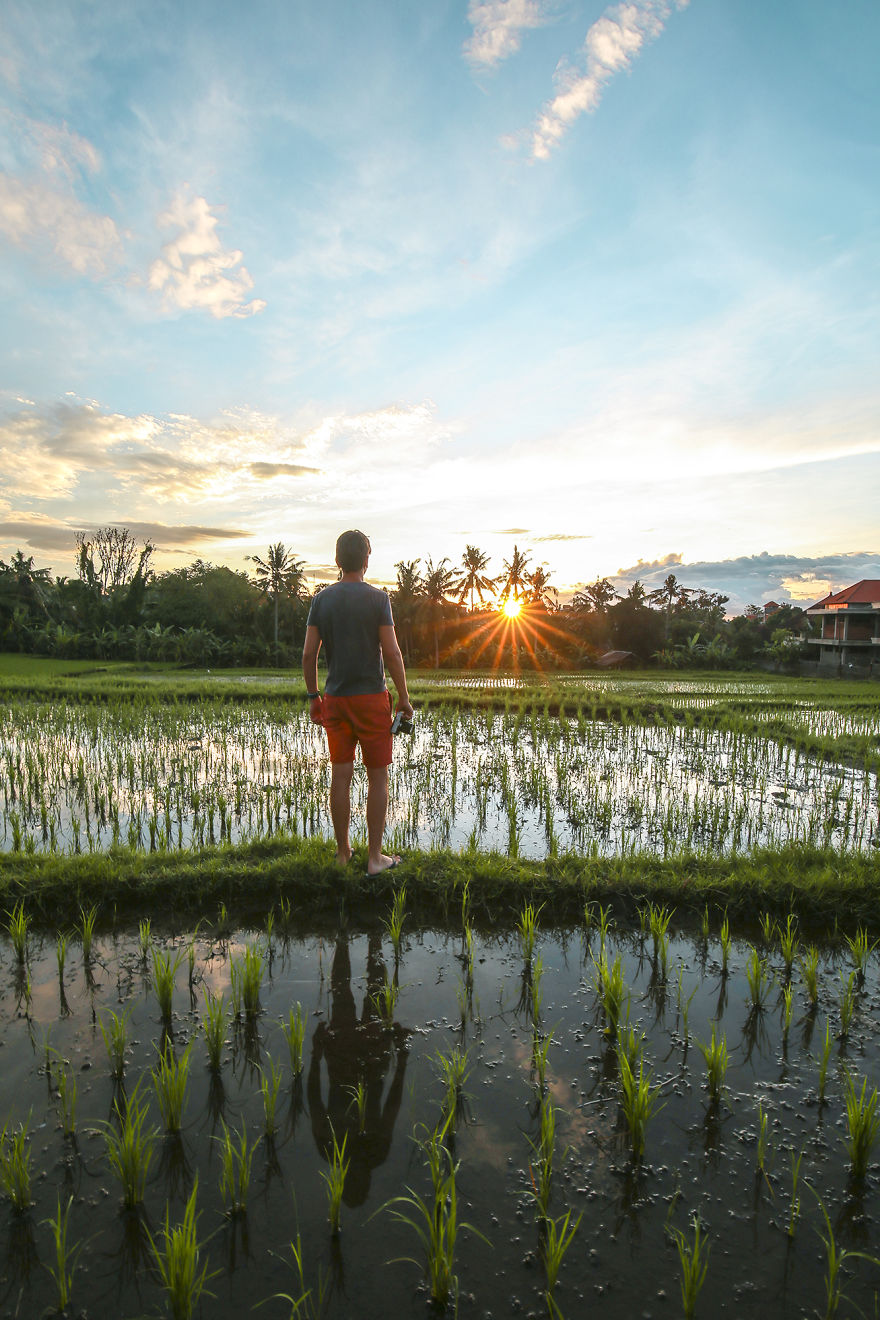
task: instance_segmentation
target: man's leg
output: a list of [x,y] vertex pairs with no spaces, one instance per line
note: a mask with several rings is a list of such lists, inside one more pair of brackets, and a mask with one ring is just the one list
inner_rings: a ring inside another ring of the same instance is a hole
[[353,762],[331,764],[330,808],[337,848],[337,864],[347,865],[351,858],[352,853],[349,835],[351,808],[350,792],[353,774]]
[[366,808],[369,856],[367,869],[369,874],[376,874],[400,861],[398,857],[386,855],[382,851],[382,842],[386,819],[388,800],[388,765],[367,767],[368,785],[367,803]]

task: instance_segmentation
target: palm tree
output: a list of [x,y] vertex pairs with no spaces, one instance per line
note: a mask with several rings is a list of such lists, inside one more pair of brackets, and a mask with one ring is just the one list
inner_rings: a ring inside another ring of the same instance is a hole
[[528,594],[529,578],[526,570],[529,562],[530,552],[520,552],[515,544],[512,560],[503,562],[503,567],[506,575],[501,593],[502,600],[506,600],[512,595],[517,600]]
[[538,566],[527,576],[528,590],[528,599],[530,603],[543,605],[552,609],[557,604],[558,593],[557,589],[549,585],[550,573],[546,571],[545,566]]
[[255,576],[258,586],[269,595],[274,604],[274,640],[276,663],[278,658],[278,620],[279,600],[284,597],[289,598],[300,598],[303,590],[304,576],[303,569],[305,560],[296,560],[292,551],[279,542],[269,546],[266,561],[255,555],[246,557],[256,564]]
[[435,567],[429,557],[426,562],[426,569],[421,582],[421,592],[432,628],[434,641],[435,668],[439,668],[439,627],[448,598],[456,593],[459,583],[456,570],[449,565],[448,557],[444,557]]
[[410,659],[412,640],[412,627],[418,604],[422,581],[418,569],[420,558],[412,561],[400,561],[395,564],[397,576],[396,587],[392,594],[395,622],[406,660]]
[[673,610],[679,605],[684,603],[691,593],[689,589],[680,586],[675,575],[670,573],[664,581],[663,585],[648,594],[648,601],[663,607],[665,611],[665,635],[668,640],[670,632],[670,621]]
[[592,610],[599,614],[604,614],[609,604],[614,600],[617,594],[608,578],[598,578],[595,582],[585,587],[574,595],[571,603],[575,610]]
[[475,546],[468,544],[462,558],[463,576],[459,584],[458,601],[463,604],[466,596],[470,596],[470,612],[474,611],[474,594],[476,593],[482,606],[484,602],[484,592],[493,592],[497,579],[483,575],[489,561],[489,555]]

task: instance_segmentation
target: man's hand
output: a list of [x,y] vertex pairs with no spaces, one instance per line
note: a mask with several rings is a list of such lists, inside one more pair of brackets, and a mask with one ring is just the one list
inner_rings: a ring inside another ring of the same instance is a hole
[[310,706],[310,718],[312,723],[319,726],[323,725],[322,697],[318,696],[311,701]]
[[396,711],[402,713],[406,719],[412,719],[414,715],[414,709],[408,698],[404,699],[398,698],[396,706]]

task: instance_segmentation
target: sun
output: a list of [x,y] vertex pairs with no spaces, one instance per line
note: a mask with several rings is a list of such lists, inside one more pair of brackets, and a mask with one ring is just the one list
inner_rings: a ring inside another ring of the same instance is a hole
[[501,607],[501,612],[509,619],[514,619],[518,617],[522,610],[522,602],[514,597],[508,597],[503,603]]

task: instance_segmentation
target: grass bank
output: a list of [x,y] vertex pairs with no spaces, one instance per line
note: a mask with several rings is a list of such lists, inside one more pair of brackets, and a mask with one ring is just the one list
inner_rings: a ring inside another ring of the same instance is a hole
[[411,853],[394,873],[366,880],[362,853],[342,873],[334,866],[332,846],[325,841],[293,836],[193,852],[146,853],[126,850],[79,856],[0,854],[0,908],[11,910],[20,900],[36,923],[54,928],[74,925],[82,908],[97,905],[102,925],[146,914],[170,924],[202,918],[212,924],[223,903],[234,920],[262,924],[269,912],[288,902],[297,919],[314,920],[344,912],[362,922],[386,914],[394,889],[404,883],[414,924],[457,917],[466,883],[474,918],[482,925],[509,928],[526,900],[543,904],[542,925],[565,925],[582,920],[585,902],[611,903],[622,914],[646,899],[673,905],[679,918],[726,910],[746,923],[767,911],[778,917],[794,911],[805,926],[826,934],[866,925],[874,936],[880,935],[880,861],[876,857],[796,847],[735,857],[684,855],[669,860],[643,855],[620,858],[582,858],[569,855],[541,861],[514,860],[497,854],[437,852]]

